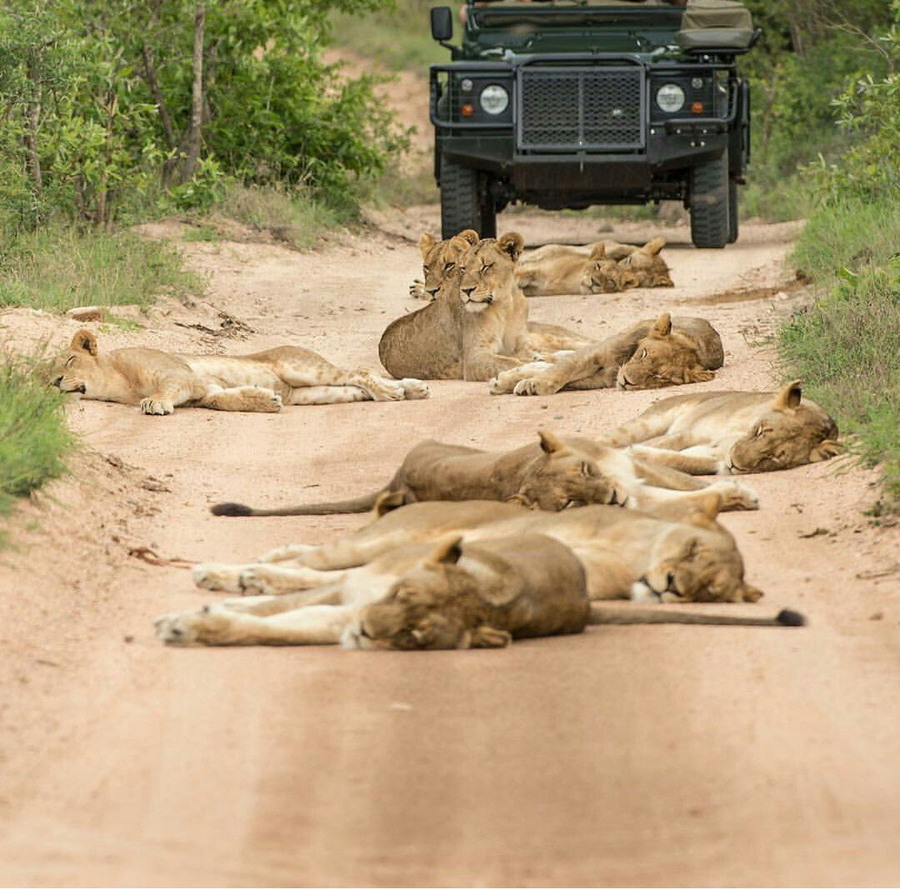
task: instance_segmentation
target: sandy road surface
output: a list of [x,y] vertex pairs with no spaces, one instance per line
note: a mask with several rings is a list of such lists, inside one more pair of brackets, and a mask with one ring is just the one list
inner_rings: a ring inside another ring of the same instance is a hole
[[[0,883],[7,885],[895,885],[900,875],[900,534],[861,515],[875,501],[874,476],[840,461],[751,479],[764,504],[759,513],[725,515],[746,556],[749,580],[767,592],[757,609],[800,608],[812,621],[808,629],[596,628],[579,637],[519,643],[507,650],[448,653],[345,653],[332,648],[196,650],[165,649],[151,635],[154,616],[205,602],[180,564],[153,565],[139,557],[145,547],[166,559],[238,561],[290,540],[318,541],[363,523],[364,517],[229,520],[210,517],[205,506],[223,498],[265,503],[348,496],[382,485],[412,443],[426,436],[489,448],[526,442],[539,425],[586,434],[634,416],[660,393],[565,393],[549,398],[489,397],[484,384],[442,382],[429,401],[288,409],[279,415],[229,415],[193,409],[151,419],[126,406],[73,403],[70,417],[90,448],[77,476],[19,513],[16,551],[0,557]],[[134,343],[240,352],[292,339],[343,363],[377,365],[376,339],[390,319],[414,306],[403,294],[418,269],[417,250],[399,235],[437,229],[433,209],[392,221],[390,230],[306,256],[265,244],[185,244],[192,263],[211,274],[209,305],[160,307],[144,330],[109,329],[106,346]],[[740,242],[724,251],[694,251],[683,228],[668,232],[675,290],[531,300],[532,316],[602,335],[663,309],[706,315],[724,334],[727,364],[709,388],[767,388],[780,380],[768,342],[774,322],[793,302],[778,291],[794,227],[746,227]],[[596,222],[522,216],[501,221],[531,241],[648,235],[625,227],[598,233]],[[3,337],[19,346],[45,337],[62,344],[77,326],[30,313],[0,314]],[[729,292],[745,287],[771,288],[751,300]]]

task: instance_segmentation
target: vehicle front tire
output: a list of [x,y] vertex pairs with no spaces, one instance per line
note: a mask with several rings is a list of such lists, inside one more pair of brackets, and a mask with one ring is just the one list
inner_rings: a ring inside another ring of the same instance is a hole
[[690,181],[690,214],[692,243],[699,248],[723,248],[728,243],[732,230],[731,208],[731,187],[728,170],[728,154],[726,150],[720,158],[702,163],[692,169]]
[[729,179],[729,227],[728,244],[736,242],[739,236],[738,194],[737,182]]
[[442,156],[440,166],[441,220],[442,238],[446,240],[466,229],[475,229],[483,238],[481,206],[479,198],[479,176],[477,171],[459,164]]

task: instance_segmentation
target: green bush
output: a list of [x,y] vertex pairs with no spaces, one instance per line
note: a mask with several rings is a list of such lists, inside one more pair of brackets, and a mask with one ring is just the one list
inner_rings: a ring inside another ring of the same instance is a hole
[[28,495],[48,480],[59,476],[66,471],[65,457],[75,444],[74,435],[67,430],[62,408],[62,395],[43,380],[32,368],[32,363],[5,357],[0,365],[0,509],[7,511],[13,498]]
[[83,232],[66,225],[51,225],[45,228],[21,235],[9,243],[0,255],[0,308],[26,306],[52,312],[63,312],[78,305],[100,305],[107,306],[131,304],[147,307],[162,294],[184,295],[203,292],[206,283],[198,276],[184,270],[179,252],[168,245],[127,233]]

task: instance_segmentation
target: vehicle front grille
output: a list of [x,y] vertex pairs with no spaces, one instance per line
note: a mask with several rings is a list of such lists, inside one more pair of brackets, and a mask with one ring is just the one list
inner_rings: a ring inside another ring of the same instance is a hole
[[645,93],[643,69],[638,66],[591,66],[577,67],[523,66],[518,72],[518,90],[517,137],[520,150],[543,151],[602,150],[616,151],[640,149],[645,143],[644,111]]

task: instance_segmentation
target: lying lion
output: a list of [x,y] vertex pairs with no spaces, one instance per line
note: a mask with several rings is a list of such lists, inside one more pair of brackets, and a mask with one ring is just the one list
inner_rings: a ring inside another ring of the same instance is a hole
[[170,415],[177,406],[194,406],[226,411],[279,412],[283,405],[309,405],[342,403],[368,400],[383,401],[426,398],[429,394],[428,385],[417,379],[392,380],[376,376],[365,370],[348,371],[337,367],[310,350],[293,346],[283,346],[245,356],[199,355],[177,355],[154,349],[134,347],[116,349],[106,354],[99,354],[96,336],[86,329],[75,334],[68,351],[54,361],[50,382],[64,392],[79,392],[84,398],[139,406],[143,414]]
[[512,640],[582,632],[587,624],[683,623],[799,626],[805,623],[803,616],[785,609],[773,618],[604,608],[591,601],[584,564],[568,546],[544,534],[525,534],[468,542],[455,533],[435,543],[401,544],[361,567],[345,573],[344,580],[317,594],[297,594],[280,597],[257,597],[165,616],[156,622],[158,636],[172,645],[300,645],[341,643],[344,648],[419,650],[503,647]]
[[560,438],[548,431],[539,431],[539,442],[506,452],[491,452],[429,440],[419,443],[409,452],[389,483],[374,493],[343,501],[315,503],[274,509],[256,509],[230,502],[212,506],[212,514],[226,516],[320,515],[363,512],[376,508],[380,513],[407,504],[423,501],[457,501],[473,499],[515,502],[528,507],[552,511],[591,504],[611,504],[649,510],[677,499],[685,503],[697,499],[701,491],[717,490],[723,498],[723,509],[758,509],[758,499],[752,490],[732,482],[702,483],[694,477],[619,450],[581,438]]
[[672,502],[651,514],[604,505],[578,507],[555,513],[530,510],[517,504],[486,501],[418,502],[386,513],[360,529],[326,545],[290,545],[271,552],[261,562],[247,565],[201,565],[194,567],[194,582],[205,589],[258,594],[281,594],[345,582],[345,571],[363,566],[400,544],[433,541],[450,532],[462,534],[466,541],[531,533],[548,535],[570,547],[586,567],[590,599],[628,598],[670,602],[686,601],[755,602],[763,593],[745,582],[743,562],[732,535],[714,519],[721,508],[721,497],[714,491],[702,497],[699,504]]
[[484,381],[500,372],[541,355],[582,347],[590,342],[586,337],[558,326],[528,321],[527,302],[515,279],[516,264],[525,243],[518,233],[480,240],[472,230],[467,230],[441,243],[426,235],[420,239],[425,275],[423,290],[434,297],[430,305],[393,321],[385,330],[379,342],[379,356],[384,367],[395,376],[408,375],[426,379],[458,379]]
[[609,241],[601,241],[581,247],[555,244],[541,246],[523,258],[516,269],[518,283],[527,297],[620,292],[630,288],[673,286],[668,267],[659,254],[666,241],[662,238],[655,238],[641,247]]
[[677,317],[673,320],[667,312],[655,320],[644,319],[624,331],[570,353],[561,353],[549,361],[530,362],[498,374],[490,383],[490,394],[550,395],[564,389],[577,390],[618,387],[624,389],[651,389],[665,386],[709,381],[724,362],[724,351],[719,333],[703,318]]
[[709,392],[666,398],[652,405],[642,414],[601,439],[613,448],[634,445],[633,452],[686,473],[699,474],[769,472],[826,460],[841,453],[837,425],[824,409],[811,400],[802,398],[801,381],[793,381],[777,392]]

